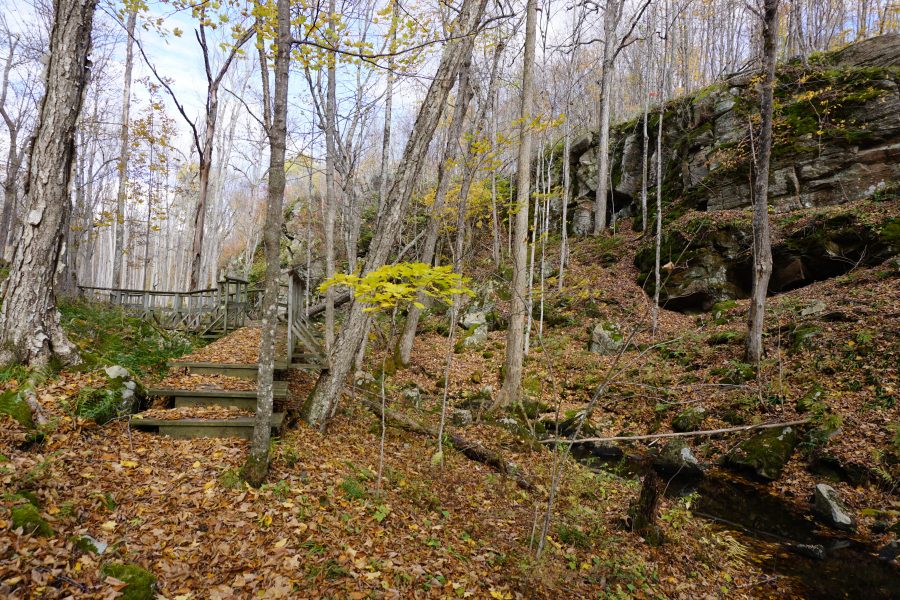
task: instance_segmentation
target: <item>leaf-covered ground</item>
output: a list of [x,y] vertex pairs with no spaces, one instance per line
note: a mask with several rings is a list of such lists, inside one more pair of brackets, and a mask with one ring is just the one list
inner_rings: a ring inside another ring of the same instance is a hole
[[[0,519],[0,593],[9,597],[112,598],[118,583],[101,576],[98,565],[106,561],[136,562],[158,576],[163,598],[411,597],[550,598],[614,594],[695,598],[725,593],[739,597],[764,576],[743,558],[744,548],[730,537],[690,518],[684,505],[665,502],[663,526],[670,543],[655,550],[622,525],[629,503],[638,494],[635,484],[568,464],[547,549],[541,562],[533,560],[531,537],[544,509],[545,489],[529,494],[490,470],[449,450],[443,467],[433,467],[434,440],[390,429],[386,440],[384,478],[379,489],[376,476],[379,442],[377,419],[361,409],[351,408],[336,419],[327,436],[301,426],[274,444],[275,459],[269,485],[258,491],[242,487],[237,472],[247,452],[246,442],[221,440],[174,440],[132,430],[120,421],[102,428],[61,418],[57,430],[37,449],[19,450],[25,434],[4,421],[0,482],[7,493]],[[466,435],[490,435],[491,443],[519,463],[536,482],[548,482],[553,454],[521,445],[513,436],[476,428]],[[7,509],[25,501],[8,495],[22,488],[35,493],[41,514],[55,531],[54,538],[33,537],[10,528]],[[87,534],[110,545],[103,556],[76,550],[73,538]]]

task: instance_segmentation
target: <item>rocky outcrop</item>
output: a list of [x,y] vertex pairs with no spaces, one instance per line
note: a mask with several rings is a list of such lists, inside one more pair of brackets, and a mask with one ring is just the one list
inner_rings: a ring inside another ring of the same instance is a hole
[[[776,212],[838,204],[865,198],[900,176],[900,35],[890,34],[855,44],[838,52],[820,56],[807,67],[798,62],[781,65],[778,71],[775,130],[769,201]],[[758,113],[758,98],[752,74],[741,74],[687,97],[675,99],[666,106],[663,125],[664,211],[667,215],[683,214],[686,210],[717,211],[751,206],[751,144],[749,124]],[[616,126],[611,133],[611,167],[610,216],[628,217],[638,210],[643,167],[641,118]],[[571,228],[577,233],[589,230],[591,218],[589,211],[597,184],[597,136],[573,143],[573,200]],[[657,114],[650,117],[650,148],[656,148]],[[649,156],[650,172],[655,172],[657,156]],[[651,205],[655,193],[651,184]]]
[[[888,199],[882,202],[864,203],[858,206],[813,210],[801,217],[773,218],[773,271],[769,284],[769,293],[779,293],[842,274],[859,265],[877,265],[900,252],[900,219],[897,215],[897,199]],[[660,291],[660,303],[668,309],[683,312],[708,311],[714,304],[723,300],[748,298],[751,290],[752,228],[748,215],[734,218],[685,218],[670,225],[664,236],[661,252],[662,262],[668,264]],[[634,262],[640,271],[639,281],[652,295],[655,248],[651,239],[638,249]]]

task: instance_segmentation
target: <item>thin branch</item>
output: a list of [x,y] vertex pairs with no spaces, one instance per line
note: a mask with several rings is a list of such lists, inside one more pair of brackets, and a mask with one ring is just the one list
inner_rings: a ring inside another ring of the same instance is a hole
[[741,426],[709,430],[673,433],[626,436],[600,437],[583,438],[572,440],[568,438],[555,438],[543,440],[540,443],[554,443],[571,442],[575,443],[592,442],[630,441],[687,437],[707,436],[733,432],[793,426],[809,423],[811,418],[783,422]]

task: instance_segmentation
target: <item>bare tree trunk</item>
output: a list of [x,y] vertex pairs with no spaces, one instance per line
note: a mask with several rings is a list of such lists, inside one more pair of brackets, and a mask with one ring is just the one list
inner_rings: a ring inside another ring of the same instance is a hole
[[622,0],[607,0],[604,15],[603,59],[601,81],[601,102],[599,114],[599,140],[597,153],[598,169],[598,177],[595,200],[595,213],[593,233],[598,236],[607,224],[607,203],[609,172],[609,146],[610,112],[612,89],[612,77],[617,45],[616,30],[622,11]]
[[527,259],[528,231],[528,211],[530,204],[530,174],[532,132],[531,127],[534,87],[534,71],[537,17],[536,0],[528,0],[527,7],[521,105],[516,202],[514,208],[514,226],[512,248],[513,270],[511,286],[511,302],[507,340],[504,380],[495,403],[499,406],[509,405],[517,401],[521,388],[524,353],[524,329],[527,307],[526,299],[528,270]]
[[129,11],[126,28],[127,32],[123,95],[119,144],[119,159],[118,170],[119,176],[116,205],[116,211],[114,227],[114,235],[115,245],[113,259],[113,288],[121,288],[123,283],[123,252],[126,188],[129,153],[129,135],[131,91],[133,63],[133,40],[136,26],[137,10]]
[[79,356],[60,325],[60,316],[56,306],[55,279],[71,211],[69,192],[74,154],[74,136],[89,74],[88,56],[96,0],[55,0],[45,92],[40,104],[26,180],[26,217],[20,228],[9,276],[2,287],[5,293],[0,316],[0,363],[20,362],[27,365],[44,365],[54,356],[64,363],[76,362]]
[[[429,220],[426,226],[425,240],[420,261],[430,265],[434,259],[437,242],[440,232],[441,218],[448,189],[450,185],[452,168],[457,156],[467,109],[471,96],[469,82],[470,62],[466,61],[460,70],[456,104],[443,157],[438,166],[437,186]],[[418,323],[422,310],[413,305],[409,308],[403,331],[398,342],[397,354],[400,364],[405,366],[409,364]],[[418,299],[424,303],[424,296]]]
[[754,277],[750,304],[746,356],[747,362],[758,366],[763,350],[762,338],[766,297],[772,269],[772,259],[768,212],[768,190],[773,121],[773,100],[777,43],[777,16],[779,0],[764,0],[762,29],[763,39],[761,61],[764,67],[764,78],[760,87],[760,110],[761,118],[754,187],[753,240]]
[[[401,226],[403,215],[422,169],[428,146],[440,119],[450,90],[462,66],[470,57],[475,39],[475,33],[484,12],[486,0],[464,0],[451,29],[468,34],[449,41],[445,47],[433,80],[423,101],[388,195],[388,200],[382,210],[362,273],[366,274],[384,265],[395,242]],[[345,380],[353,365],[353,358],[362,342],[367,318],[363,304],[356,302],[351,308],[347,320],[336,341],[330,370],[322,374],[311,395],[305,413],[307,421],[324,429],[329,415],[333,414],[344,386]]]
[[7,127],[9,142],[5,177],[3,185],[4,199],[2,214],[0,218],[0,259],[6,259],[6,248],[11,239],[10,233],[13,229],[13,221],[17,199],[17,187],[16,182],[23,158],[23,154],[18,146],[18,137],[21,126],[21,119],[14,119],[6,109],[6,102],[10,84],[10,74],[14,65],[15,52],[18,45],[18,39],[14,38],[9,45],[9,50],[0,85],[0,113]]
[[[335,213],[338,201],[335,167],[337,149],[336,96],[336,52],[328,52],[327,83],[325,114],[326,164],[326,196],[324,222],[325,266],[325,276],[328,280],[335,275],[335,256],[334,239]],[[329,287],[325,294],[326,309],[325,314],[325,349],[329,356],[334,344],[334,287]],[[336,6],[335,0],[329,0],[329,22],[327,34],[331,44],[337,45],[334,19],[338,18],[335,14]]]
[[260,64],[263,80],[266,128],[270,144],[270,162],[268,176],[268,193],[264,240],[266,259],[266,270],[263,300],[263,315],[259,353],[259,368],[257,384],[257,405],[250,451],[242,472],[243,478],[253,486],[260,486],[265,480],[268,470],[268,455],[271,432],[271,419],[273,411],[273,382],[275,351],[275,335],[278,317],[277,307],[280,267],[279,243],[283,218],[283,205],[285,186],[285,164],[287,121],[287,106],[291,44],[290,17],[290,0],[277,0],[277,32],[275,66],[274,104],[269,97],[268,67],[263,59]]
[[662,215],[662,198],[664,165],[663,144],[664,123],[669,56],[668,52],[669,46],[670,25],[669,20],[669,4],[667,0],[665,4],[664,27],[665,35],[663,49],[659,93],[659,119],[657,135],[656,165],[657,169],[656,194],[655,260],[654,267],[654,299],[652,309],[652,334],[656,336],[658,322],[661,275]]

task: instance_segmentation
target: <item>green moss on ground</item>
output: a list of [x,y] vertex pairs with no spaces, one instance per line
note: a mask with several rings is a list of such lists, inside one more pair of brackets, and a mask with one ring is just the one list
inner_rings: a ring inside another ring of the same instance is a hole
[[113,577],[128,584],[121,591],[120,600],[153,600],[155,596],[157,579],[153,574],[134,564],[106,563],[101,567],[101,571],[104,575]]
[[37,508],[31,502],[14,506],[11,510],[11,520],[13,529],[21,528],[25,534],[32,534],[44,537],[52,537],[54,533],[51,527],[41,516]]

